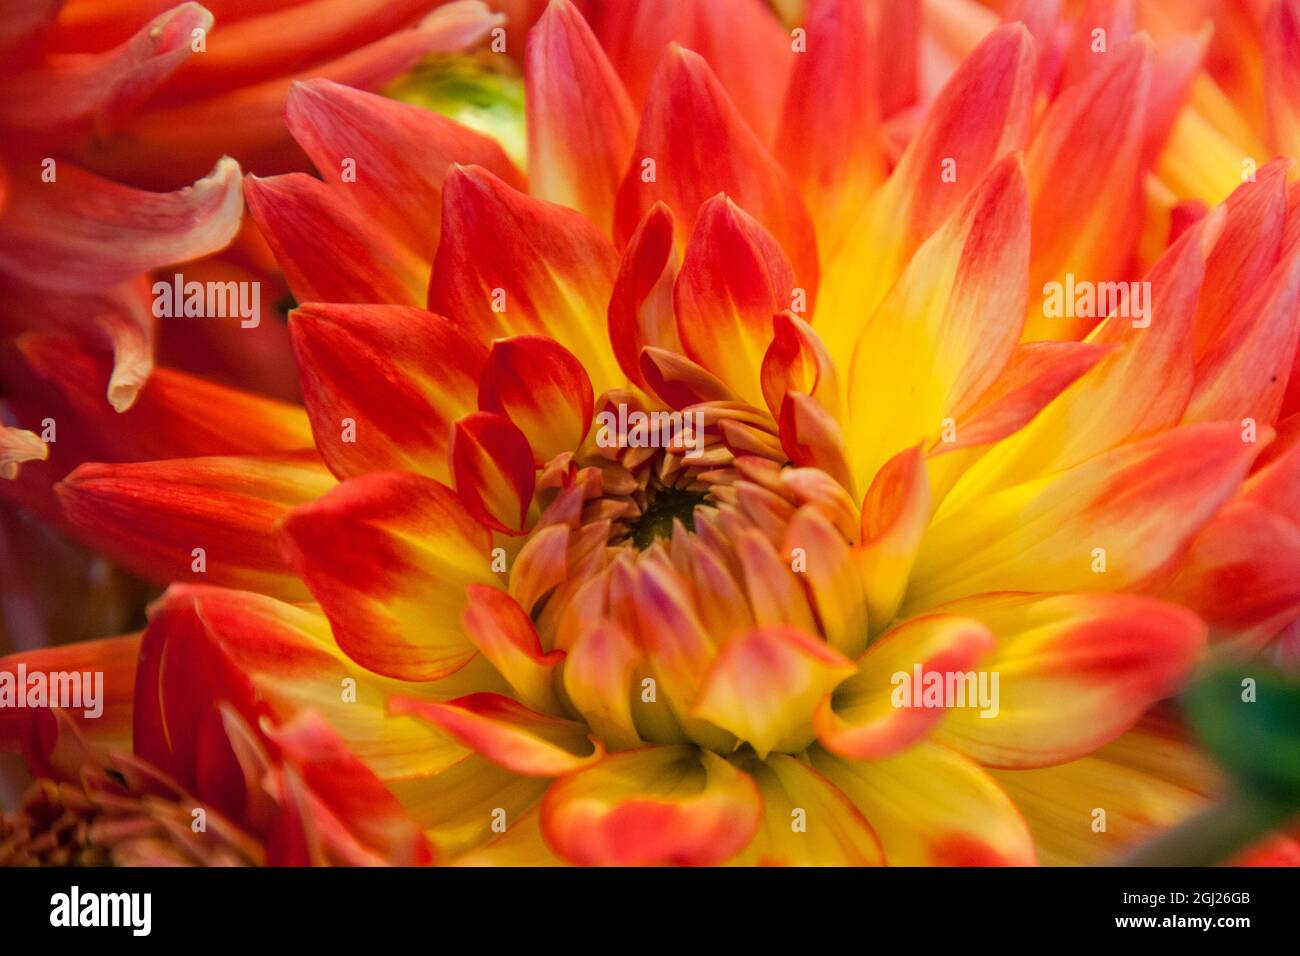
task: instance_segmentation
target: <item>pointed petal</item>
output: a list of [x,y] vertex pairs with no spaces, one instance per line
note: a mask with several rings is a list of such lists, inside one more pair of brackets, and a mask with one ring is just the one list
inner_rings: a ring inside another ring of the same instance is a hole
[[795,512],[786,529],[782,554],[792,556],[802,554],[807,587],[816,618],[828,644],[851,659],[861,653],[869,636],[868,592],[849,545],[834,524],[814,505],[805,505]]
[[67,519],[88,542],[147,579],[163,584],[178,580],[258,590],[290,600],[304,600],[309,593],[281,557],[276,540],[276,524],[292,508],[323,496],[336,484],[314,455],[291,457],[196,458],[121,464],[86,464],[77,468],[55,489]]
[[812,739],[811,716],[813,705],[853,672],[853,663],[823,642],[802,631],[787,626],[768,625],[734,638],[722,647],[707,674],[692,713],[734,733],[739,738],[750,743],[761,759],[773,750],[792,753],[803,750]]
[[468,637],[509,683],[521,701],[533,709],[554,714],[563,712],[553,685],[553,669],[565,656],[563,651],[544,652],[532,621],[520,605],[509,595],[496,588],[473,583],[467,587],[468,604],[461,616]]
[[[674,214],[679,245],[692,234],[701,205],[722,191],[770,232],[790,260],[811,305],[818,281],[816,242],[810,218],[792,183],[756,136],[746,126],[705,61],[695,53],[674,46],[667,51],[655,75],[632,155],[632,164],[620,188],[615,213],[615,235],[624,246],[647,210],[661,200]],[[653,160],[652,170],[644,161]]]
[[609,303],[608,314],[609,337],[620,367],[631,381],[643,388],[648,387],[640,365],[641,349],[650,346],[673,352],[681,352],[673,303],[673,290],[677,273],[677,259],[674,242],[674,223],[671,211],[661,202],[656,202],[645,214],[633,233],[623,254]]
[[773,316],[791,306],[796,281],[789,262],[776,241],[752,218],[724,196],[716,196],[702,205],[674,289],[677,329],[686,354],[724,382],[733,392],[753,405],[761,406],[763,399],[759,376],[762,360],[773,335]]
[[356,661],[382,674],[409,680],[437,680],[463,667],[477,652],[459,626],[466,585],[477,582],[491,585],[491,533],[470,515],[452,490],[423,476],[385,471],[347,480],[319,501],[297,508],[284,519],[282,545],[290,565],[302,577],[327,614],[340,647]]
[[862,507],[860,548],[858,558],[868,600],[870,619],[881,627],[893,618],[902,601],[922,539],[932,517],[931,494],[924,456],[918,447],[896,454],[876,475],[864,498]]
[[615,195],[631,154],[636,125],[635,114],[622,83],[580,13],[568,0],[551,3],[529,34],[525,61],[529,175],[533,195],[577,209],[608,233],[612,228]]
[[275,254],[296,300],[356,303],[389,303],[411,306],[419,304],[427,266],[319,180],[298,172],[264,179],[250,176],[245,179],[244,190],[250,214]]
[[[480,165],[516,188],[523,188],[523,179],[495,141],[431,111],[319,78],[293,85],[285,105],[286,124],[329,186],[339,195],[349,197],[366,217],[375,221],[428,264],[433,258],[440,236],[442,188],[449,169],[454,163]],[[344,162],[351,159],[356,179],[343,181]]]
[[450,476],[449,453],[452,423],[475,409],[478,380],[488,355],[485,348],[447,318],[407,306],[310,303],[292,311],[288,325],[316,445],[333,472],[342,478],[380,470],[416,471],[444,481]]
[[1067,471],[1002,491],[934,522],[917,559],[905,606],[912,611],[970,594],[996,590],[1055,591],[1115,590],[1144,581],[1167,566],[1237,489],[1259,448],[1243,441],[1236,423],[1185,426],[1149,440],[1121,447]]
[[570,862],[580,865],[716,865],[742,850],[758,828],[763,806],[755,782],[716,754],[692,747],[673,746],[647,748],[609,755],[593,767],[558,781],[547,793],[542,804],[542,827],[548,843]]
[[[921,247],[897,285],[865,328],[855,347],[848,380],[849,447],[855,451],[855,475],[864,485],[892,455],[941,429],[944,418],[990,386],[1010,356],[1020,335],[1029,252],[1029,216],[1024,172],[1018,157],[1012,156],[998,163],[954,214],[952,219]],[[908,404],[882,420],[879,410],[891,406],[891,396],[909,394]]]
[[622,750],[637,746],[641,741],[631,714],[631,689],[640,654],[633,640],[622,627],[612,622],[603,622],[580,635],[569,651],[564,666],[563,678],[566,695],[608,750]]
[[446,177],[443,199],[443,238],[435,259],[429,290],[429,308],[456,318],[484,341],[519,334],[542,334],[554,339],[580,359],[598,393],[625,384],[607,340],[606,312],[617,266],[616,254],[606,238],[586,219],[572,210],[528,197],[478,167],[457,167]]

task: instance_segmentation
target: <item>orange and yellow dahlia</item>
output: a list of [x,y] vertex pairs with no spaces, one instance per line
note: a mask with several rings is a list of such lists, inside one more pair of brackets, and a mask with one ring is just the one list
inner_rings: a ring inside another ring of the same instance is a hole
[[[107,359],[65,338],[27,334],[8,375],[26,384],[20,415],[67,421],[69,474],[41,499],[77,537],[162,586],[143,634],[6,659],[0,671],[104,670],[112,690],[104,717],[0,710],[0,739],[21,746],[42,782],[0,848],[39,859],[55,819],[97,803],[74,792],[60,817],[51,796],[89,765],[88,793],[109,766],[131,798],[168,788],[129,840],[64,823],[58,853],[279,862],[960,865],[1098,862],[1189,815],[1223,787],[1166,704],[1210,653],[1294,655],[1300,607],[1300,380],[1300,187],[1292,160],[1245,148],[1293,149],[1300,3],[1224,5],[1216,24],[1270,24],[1258,34],[1193,32],[1166,2],[1012,3],[1000,15],[974,3],[829,0],[780,5],[792,28],[755,0],[552,3],[526,36],[526,170],[493,139],[428,110],[319,78],[293,84],[283,121],[317,172],[244,177],[244,201],[299,304],[288,319],[303,409],[159,368],[124,415],[100,408]],[[180,840],[165,821],[192,804],[220,816],[220,839]],[[1266,94],[1257,117],[1243,91],[1254,80]],[[1239,52],[1263,35],[1267,56]]]

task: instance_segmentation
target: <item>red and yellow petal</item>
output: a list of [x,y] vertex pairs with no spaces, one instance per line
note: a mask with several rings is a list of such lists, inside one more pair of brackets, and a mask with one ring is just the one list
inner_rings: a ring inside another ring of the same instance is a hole
[[[977,620],[944,613],[910,620],[891,630],[873,643],[858,661],[855,673],[818,704],[813,723],[819,741],[828,751],[850,760],[873,760],[892,756],[923,740],[948,712],[952,702],[944,701],[942,707],[916,706],[907,688],[918,674],[946,674],[969,672],[995,645],[993,634]],[[909,684],[903,684],[898,675],[904,675]]]
[[981,671],[998,675],[995,711],[969,707],[952,709],[935,738],[988,767],[1032,767],[1061,763],[1094,752],[1130,728],[1152,704],[1177,691],[1191,674],[1205,647],[1205,626],[1195,614],[1177,606],[1142,597],[1115,594],[1051,596],[991,595],[972,598],[943,607],[943,612],[975,618],[997,635],[997,648],[980,663]]
[[472,583],[467,589],[468,604],[461,616],[465,629],[472,642],[504,677],[521,701],[534,709],[550,713],[563,712],[553,685],[553,669],[566,657],[563,651],[544,652],[531,619],[514,598],[496,588]]
[[590,378],[576,357],[553,339],[542,336],[524,335],[494,341],[479,381],[478,402],[480,409],[505,416],[526,435],[539,467],[563,452],[577,452],[592,422],[594,399]]
[[435,680],[461,669],[477,652],[459,625],[468,583],[493,584],[490,531],[470,514],[453,491],[438,482],[410,473],[382,472],[349,479],[319,501],[292,510],[282,522],[282,546],[287,559],[323,607],[340,646],[353,659],[378,673],[407,680]]
[[688,746],[647,747],[608,756],[592,767],[558,781],[547,792],[542,805],[542,829],[549,845],[568,861],[580,865],[646,866],[651,865],[717,865],[742,851],[759,828],[763,802],[753,779],[714,753]]
[[861,763],[841,760],[815,748],[811,753],[813,766],[849,797],[876,831],[887,863],[892,866],[1026,866],[1035,863],[1035,850],[1029,830],[1016,807],[991,776],[967,759],[936,744],[923,743],[900,755],[883,760]]
[[505,416],[487,412],[475,412],[457,421],[452,430],[450,457],[457,492],[473,517],[487,526],[508,534],[523,534],[527,529],[528,514],[535,487],[534,453],[525,434]]

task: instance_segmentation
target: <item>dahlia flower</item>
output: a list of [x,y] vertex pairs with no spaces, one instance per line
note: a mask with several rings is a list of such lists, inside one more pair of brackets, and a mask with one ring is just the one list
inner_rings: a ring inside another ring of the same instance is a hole
[[[21,748],[40,782],[0,842],[11,858],[289,862],[942,865],[1093,863],[1188,816],[1223,784],[1166,706],[1212,647],[1243,655],[1273,644],[1300,616],[1296,393],[1290,389],[1300,327],[1300,196],[1291,159],[1237,154],[1196,192],[1181,187],[1212,154],[1170,157],[1170,143],[1258,134],[1216,90],[1204,35],[1136,31],[1130,3],[1103,2],[1070,19],[1049,3],[1012,4],[1006,24],[976,5],[932,3],[923,37],[916,6],[818,0],[788,28],[752,0],[582,4],[553,0],[526,38],[526,171],[489,138],[424,109],[319,79],[293,85],[283,121],[318,173],[244,178],[244,200],[299,304],[289,318],[303,409],[159,369],[130,411],[111,419],[91,398],[110,372],[104,359],[66,339],[30,334],[20,341],[24,415],[65,414],[86,461],[53,489],[67,523],[84,540],[166,589],[142,633],[7,659],[0,670],[104,671],[109,692],[100,721],[74,711],[0,710],[0,739]],[[1289,144],[1298,15],[1296,0],[1272,3],[1286,55],[1264,59],[1273,143]],[[1050,289],[1137,284],[1102,310],[1071,294],[1068,316],[1044,306]],[[221,823],[200,845],[175,825],[200,809]]]

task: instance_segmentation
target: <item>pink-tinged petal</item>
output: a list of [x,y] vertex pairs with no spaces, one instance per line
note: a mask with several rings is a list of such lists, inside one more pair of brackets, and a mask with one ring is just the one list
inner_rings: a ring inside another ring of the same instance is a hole
[[403,697],[394,698],[389,705],[394,714],[415,716],[434,724],[484,757],[514,773],[529,776],[565,776],[596,764],[604,754],[602,746],[589,738],[584,724],[535,712],[507,697],[489,693],[480,693],[443,703]]
[[674,42],[699,54],[719,78],[748,124],[766,142],[770,142],[780,116],[780,104],[793,62],[791,39],[766,6],[757,0],[650,0],[641,3],[587,4],[589,18],[635,103],[640,104],[653,94],[654,73],[665,55],[665,48]]
[[476,411],[453,424],[450,454],[456,490],[472,515],[486,526],[508,534],[521,534],[526,530],[528,513],[535,486],[534,454],[524,433],[503,415]]
[[896,454],[875,476],[863,500],[858,558],[867,595],[870,619],[879,629],[892,619],[902,601],[921,542],[932,515],[931,491],[923,454],[918,447]]
[[[1186,733],[1165,718],[1148,716],[1137,726],[1097,753],[1056,766],[1029,770],[992,771],[992,776],[1024,813],[1043,865],[1103,865],[1117,860],[1122,851],[1175,826],[1207,804],[1210,796],[1223,790],[1222,773]],[[1097,829],[1098,809],[1105,811],[1105,830]]]
[[[855,347],[848,379],[848,446],[853,452],[854,476],[864,486],[893,454],[935,434],[954,411],[989,388],[1009,359],[1020,336],[1026,300],[1024,282],[1030,255],[1029,212],[1024,171],[1018,156],[1010,156],[996,164],[945,225],[920,248],[897,285],[864,328]],[[884,417],[879,410],[895,405],[893,396],[908,394],[908,403]]]
[[1278,0],[1272,5],[1264,31],[1264,88],[1267,99],[1270,141],[1276,151],[1294,156],[1300,153],[1300,87],[1300,4],[1293,0]]
[[[1024,148],[1028,135],[1033,93],[1035,52],[1033,40],[1021,24],[1012,24],[994,31],[959,67],[929,109],[924,122],[883,187],[879,189],[838,250],[825,250],[826,273],[820,298],[822,310],[817,326],[838,369],[845,370],[864,323],[872,316],[921,244],[948,219],[970,192],[1005,154]],[[892,13],[882,10],[887,21]]]
[[246,177],[244,190],[251,215],[273,252],[297,300],[354,303],[388,303],[412,306],[419,304],[428,266],[321,181],[300,172],[266,178]]
[[[628,623],[659,684],[659,689],[677,716],[686,715],[697,697],[715,652],[712,638],[704,629],[694,606],[693,594],[688,583],[672,569],[659,564],[644,563],[635,569],[617,564],[611,583],[611,607],[630,607],[634,619]],[[620,574],[627,567],[627,580]],[[617,600],[620,592],[625,600]]]
[[173,369],[157,368],[127,410],[118,413],[103,399],[107,391],[111,398],[112,364],[108,355],[89,350],[83,343],[61,336],[25,334],[17,345],[28,368],[58,394],[51,400],[57,422],[64,408],[76,424],[75,431],[102,460],[145,460],[207,455],[242,455],[291,451],[312,448],[311,429],[301,408],[224,386]]
[[[81,707],[69,706],[61,709],[61,713],[70,719],[86,743],[105,750],[130,751],[132,735],[132,705],[134,693],[136,662],[140,646],[140,634],[133,634],[58,647],[35,650],[0,658],[0,672],[12,681],[15,693],[27,699],[29,686],[19,682],[19,665],[23,667],[27,676],[43,674],[48,684],[56,674],[79,674],[79,680],[96,682],[83,684]],[[53,710],[45,705],[33,708],[12,706],[0,707],[0,752],[25,752],[30,771],[39,775],[48,767],[58,742],[58,725],[51,718]],[[97,696],[93,708],[86,693]],[[94,678],[102,674],[102,685]]]
[[567,524],[553,524],[542,527],[540,522],[515,557],[510,572],[508,585],[509,593],[530,615],[540,601],[568,577],[568,557],[573,531]]
[[585,217],[569,209],[526,196],[479,167],[457,168],[448,175],[443,192],[442,240],[434,262],[428,295],[430,309],[455,318],[485,342],[510,335],[537,334],[549,336],[576,356],[588,373],[598,394],[625,382],[611,351],[606,329],[606,313],[617,267],[616,253],[606,238]]
[[469,583],[494,583],[491,567],[491,532],[472,517],[453,491],[438,482],[414,474],[385,472],[349,479],[319,501],[295,509],[284,519],[282,545],[288,562],[307,584],[329,618],[340,647],[357,662],[384,675],[410,680],[437,680],[463,667],[477,652],[461,629],[459,616],[466,603],[465,588]]
[[615,196],[631,155],[636,129],[635,115],[627,93],[583,17],[568,0],[559,0],[548,5],[545,13],[529,33],[525,61],[529,175],[531,190],[536,196],[577,209],[608,233],[612,230]]
[[313,303],[296,308],[290,315],[289,327],[303,393],[317,448],[333,472],[342,478],[380,470],[413,470],[445,482],[451,474],[449,455],[453,422],[475,410],[479,376],[488,356],[485,348],[451,321],[436,314],[405,306]]
[[348,841],[355,839],[385,862],[406,866],[428,865],[433,862],[433,850],[415,822],[408,816],[390,790],[360,761],[322,718],[314,713],[304,713],[286,725],[268,731],[284,760],[296,770],[312,795],[345,830]]
[[945,512],[931,526],[917,559],[905,605],[911,612],[975,593],[1004,590],[1039,592],[1117,590],[1149,580],[1180,555],[1193,536],[1237,490],[1260,447],[1244,441],[1236,423],[1187,425],[1147,440],[1120,447],[1063,472],[1000,491],[964,507]]
[[1196,367],[1196,383],[1183,420],[1187,422],[1226,420],[1272,423],[1281,411],[1300,335],[1300,246],[1281,260],[1254,296],[1243,305],[1237,315],[1246,319],[1211,345]]
[[1035,767],[1063,763],[1092,753],[1132,727],[1151,705],[1180,689],[1197,663],[1205,646],[1205,625],[1189,610],[1148,598],[1116,594],[1039,596],[1006,594],[979,596],[944,606],[943,612],[976,618],[998,636],[996,649],[980,662],[980,674],[997,675],[999,681],[987,707],[983,698],[952,710],[935,738],[988,767]]
[[649,747],[610,755],[595,766],[557,782],[547,792],[542,805],[542,829],[549,845],[572,863],[580,865],[716,865],[738,854],[755,834],[762,815],[762,801],[754,780],[714,753],[688,746]]
[[1223,219],[1217,212],[1198,223],[1161,257],[1144,281],[1150,282],[1144,317],[1123,314],[1136,309],[1118,310],[1091,334],[1088,342],[1113,349],[1021,430],[994,447],[960,481],[945,507],[976,500],[992,491],[1075,466],[1104,451],[1169,428],[1181,419],[1193,386],[1192,333],[1205,262]]
[[[440,6],[411,29],[401,30],[305,70],[199,100],[153,107],[122,124],[109,139],[88,142],[80,154],[82,161],[103,174],[130,181],[168,184],[177,176],[198,176],[216,155],[230,154],[248,171],[263,176],[286,169],[305,168],[303,156],[290,137],[281,112],[294,82],[322,78],[350,87],[374,91],[416,65],[427,54],[457,52],[477,44],[503,19],[477,0],[460,0]],[[160,167],[157,156],[168,155],[168,163]]]
[[[375,221],[426,263],[433,261],[441,226],[442,188],[450,167],[454,164],[480,165],[516,188],[523,188],[523,179],[495,141],[431,111],[321,79],[297,83],[290,90],[284,111],[287,125],[326,183],[341,196],[350,197],[363,215]],[[349,168],[355,177],[343,178]]]
[[826,643],[796,628],[769,624],[733,638],[721,648],[707,674],[691,714],[731,731],[740,739],[749,742],[761,759],[774,750],[790,753],[802,751],[814,737],[810,719],[814,704],[855,671],[850,661]]
[[850,658],[860,655],[869,635],[869,609],[867,580],[855,561],[849,545],[830,519],[815,504],[800,507],[790,519],[781,552],[793,562],[798,555],[802,558],[800,573],[804,575],[812,607],[828,644]]
[[11,170],[7,200],[0,211],[0,271],[12,272],[34,286],[68,292],[101,292],[165,264],[189,261],[219,250],[232,240],[238,230],[242,208],[239,166],[227,157],[218,162],[210,174],[193,185],[170,193],[147,193],[92,175],[67,162],[57,165],[55,182],[41,182],[42,166],[33,159],[20,170]]
[[836,419],[840,417],[840,385],[836,369],[825,347],[816,333],[808,323],[788,311],[781,311],[772,318],[772,339],[762,359],[760,375],[761,388],[766,405],[773,415],[779,417],[785,396],[790,392],[799,392],[814,398]]
[[753,405],[762,407],[763,395],[758,373],[773,333],[773,315],[790,307],[796,287],[795,276],[779,245],[761,225],[723,195],[708,200],[700,210],[673,290],[678,332],[686,354],[725,383],[733,392]]
[[639,362],[642,377],[652,393],[673,409],[683,409],[693,405],[717,401],[733,401],[737,398],[726,385],[702,367],[674,351],[648,346],[641,351]]
[[480,409],[505,416],[527,436],[539,467],[563,452],[576,452],[586,436],[592,421],[594,402],[591,382],[585,370],[575,356],[554,340],[543,336],[523,335],[494,341],[479,382],[478,399]]
[[822,256],[837,246],[887,172],[874,70],[877,66],[865,4],[856,0],[817,0],[803,25],[806,51],[796,56],[775,151],[801,192],[815,222]]
[[16,71],[0,80],[0,125],[46,136],[62,136],[81,131],[101,132],[147,99],[195,52],[191,41],[195,32],[205,33],[213,26],[213,14],[197,3],[182,3],[140,27],[133,37],[113,49],[97,54],[52,54],[30,69]]
[[888,866],[1025,866],[1035,864],[1035,850],[1028,828],[1014,804],[985,771],[951,750],[925,742],[898,756],[871,762],[848,762],[813,748],[812,765],[851,799],[876,831]]
[[607,620],[583,632],[570,648],[564,664],[563,677],[566,695],[595,734],[609,750],[624,750],[642,743],[631,714],[631,691],[633,680],[641,655],[633,640],[623,628]]
[[120,464],[83,464],[54,488],[67,518],[80,538],[149,580],[162,584],[174,581],[202,582],[261,591],[291,600],[304,600],[309,593],[279,554],[275,525],[291,508],[320,498],[336,484],[313,453],[292,457],[260,458],[195,458]]
[[748,129],[703,58],[675,46],[666,53],[657,73],[641,121],[629,171],[619,190],[615,215],[615,236],[625,246],[642,217],[656,202],[663,201],[674,214],[678,243],[684,245],[693,231],[702,204],[722,192],[769,231],[788,257],[812,307],[818,281],[817,247],[812,222],[794,186],[757,137]]
[[[1034,245],[1029,287],[1035,291],[1070,274],[1089,281],[1104,282],[1121,277],[1133,255],[1138,236],[1142,178],[1143,127],[1151,84],[1153,56],[1150,40],[1139,36],[1120,45],[1085,81],[1061,94],[1050,108],[1027,154]],[[1027,339],[1077,338],[1095,324],[1096,319],[1049,317],[1036,309],[1030,315],[1026,330]]]
[[913,619],[895,627],[873,643],[857,663],[856,673],[820,702],[814,715],[814,729],[822,746],[841,757],[853,760],[875,760],[895,755],[929,736],[934,727],[950,713],[951,701],[941,701],[939,706],[920,706],[922,687],[902,681],[914,682],[915,675],[938,674],[946,681],[948,675],[970,672],[995,645],[994,635],[978,621],[946,613]]
[[643,388],[647,387],[640,365],[641,350],[646,347],[657,347],[672,352],[681,352],[673,303],[673,292],[678,266],[674,240],[673,213],[661,202],[656,202],[647,212],[632,235],[624,251],[610,299],[608,311],[609,338],[621,369],[630,380]]
[[554,668],[566,657],[563,651],[544,652],[535,628],[529,616],[514,598],[496,588],[472,583],[467,589],[468,604],[462,615],[462,622],[471,641],[505,678],[521,701],[533,709],[549,713],[561,713],[562,709],[553,684]]
[[743,853],[732,861],[735,866],[881,866],[885,861],[872,827],[849,799],[823,776],[799,759],[783,754],[771,754],[763,761],[748,755],[739,764],[757,783],[763,804],[763,823]]

